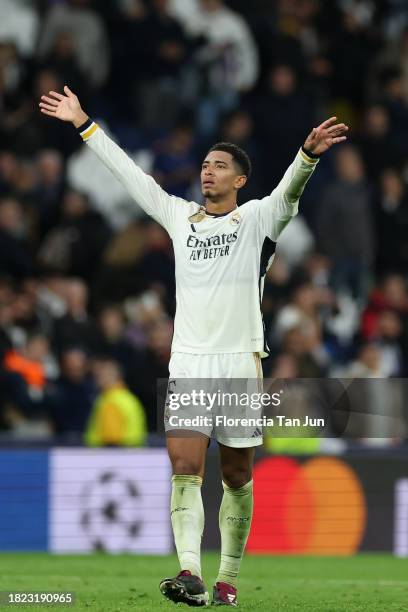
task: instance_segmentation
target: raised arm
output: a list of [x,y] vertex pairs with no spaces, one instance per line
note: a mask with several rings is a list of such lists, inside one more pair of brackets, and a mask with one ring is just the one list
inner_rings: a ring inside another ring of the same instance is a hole
[[63,121],[72,123],[80,133],[81,137],[122,184],[133,199],[151,216],[169,231],[175,214],[175,208],[181,200],[166,193],[155,181],[152,177],[144,173],[122,149],[108,137],[98,125],[90,120],[89,116],[84,112],[77,97],[66,85],[63,90],[65,95],[52,91],[47,95],[43,95],[39,104],[42,113],[49,116]]
[[290,165],[281,181],[271,194],[258,202],[254,211],[266,236],[276,241],[291,218],[297,214],[299,201],[307,182],[315,169],[321,155],[335,144],[345,141],[347,137],[348,126],[342,123],[338,124],[336,117],[332,117],[313,129],[295,158],[294,162]]

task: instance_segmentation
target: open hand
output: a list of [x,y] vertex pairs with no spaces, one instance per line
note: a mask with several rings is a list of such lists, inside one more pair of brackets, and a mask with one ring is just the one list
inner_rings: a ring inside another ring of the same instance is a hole
[[50,91],[48,95],[42,95],[39,105],[43,114],[68,122],[72,122],[77,127],[85,123],[88,117],[83,111],[80,104],[77,96],[66,86],[64,86],[64,91],[65,95],[52,91]]
[[305,149],[316,155],[320,155],[329,149],[332,145],[344,142],[347,138],[346,134],[348,131],[348,126],[343,123],[337,124],[337,117],[332,117],[321,124],[316,128],[314,128],[307,138],[304,144]]

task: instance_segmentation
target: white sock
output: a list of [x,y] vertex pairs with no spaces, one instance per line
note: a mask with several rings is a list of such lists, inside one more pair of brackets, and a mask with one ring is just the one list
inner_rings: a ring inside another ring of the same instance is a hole
[[201,561],[200,556],[201,542],[204,525],[204,511],[201,494],[202,478],[198,476],[186,475],[173,475],[172,479],[171,518],[175,543],[180,564],[181,570],[189,570],[194,575],[201,577]]

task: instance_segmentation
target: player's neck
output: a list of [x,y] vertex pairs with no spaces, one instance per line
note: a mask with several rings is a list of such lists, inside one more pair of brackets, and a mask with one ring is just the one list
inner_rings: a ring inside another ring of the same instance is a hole
[[237,208],[237,202],[236,198],[224,200],[216,201],[207,198],[205,202],[205,207],[207,212],[211,214],[226,214]]

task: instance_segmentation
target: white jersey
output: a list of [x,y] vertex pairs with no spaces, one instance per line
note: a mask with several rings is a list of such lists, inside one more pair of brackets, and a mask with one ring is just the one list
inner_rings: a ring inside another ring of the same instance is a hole
[[152,177],[147,175],[95,124],[90,124],[81,134],[88,145],[121,182],[135,201],[151,216],[168,231],[174,245],[176,277],[176,311],[172,352],[207,354],[258,352],[263,356],[267,354],[261,305],[265,275],[273,260],[278,236],[293,216],[297,214],[300,195],[317,162],[300,151],[275,190],[263,199],[250,201],[224,215],[209,215],[201,205],[167,194]]

